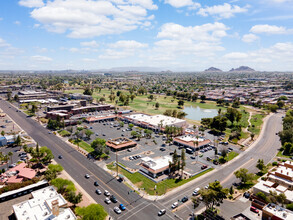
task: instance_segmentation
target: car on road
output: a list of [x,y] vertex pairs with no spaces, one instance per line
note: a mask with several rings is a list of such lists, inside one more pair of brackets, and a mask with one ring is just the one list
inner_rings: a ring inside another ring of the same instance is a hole
[[99,184],[96,180],[94,183],[95,186],[99,186]]
[[116,206],[115,208],[114,206],[114,212],[118,214],[121,214],[121,210]]
[[109,191],[105,190],[104,193],[105,196],[110,196],[110,195]]
[[48,134],[52,134],[53,133],[49,131]]
[[178,202],[176,202],[172,204],[171,208],[174,209],[177,207],[178,207]]
[[188,197],[186,196],[184,196],[181,200],[182,203],[186,203],[184,202],[188,201]]
[[250,211],[257,213],[259,213],[259,210],[253,206],[251,206],[250,209]]
[[110,199],[113,203],[117,203],[118,202],[115,196],[113,194],[112,196],[111,194]]
[[111,203],[110,199],[106,197],[104,201],[105,201],[106,204],[110,204]]
[[120,204],[119,207],[122,211],[126,210],[126,207],[122,204]]
[[11,165],[10,163],[9,168],[12,168],[16,166],[16,164],[14,163],[12,164]]
[[200,188],[196,188],[193,192],[192,195],[195,196],[199,195],[199,192]]
[[166,209],[163,209],[158,212],[158,216],[161,216],[165,214],[166,213]]
[[128,153],[129,152],[133,151],[131,149],[127,149]]
[[88,179],[90,178],[89,174],[85,174],[85,178]]
[[96,188],[96,192],[95,190],[96,194],[101,195],[101,190],[97,189]]
[[64,157],[61,155],[59,155],[58,158],[61,159]]
[[195,159],[195,157],[193,156],[189,157],[192,159]]

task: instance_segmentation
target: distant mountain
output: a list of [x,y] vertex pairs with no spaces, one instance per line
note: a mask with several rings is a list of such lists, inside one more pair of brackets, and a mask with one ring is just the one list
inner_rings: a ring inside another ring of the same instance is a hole
[[243,72],[243,71],[247,72],[251,72],[255,71],[255,70],[247,66],[240,66],[240,67],[235,69],[233,68],[229,71],[232,72]]
[[222,70],[214,67],[211,67],[207,69],[206,68],[205,72],[222,72]]
[[134,72],[160,72],[165,70],[163,68],[147,67],[116,67],[114,68],[108,69],[108,71],[123,72],[129,71]]

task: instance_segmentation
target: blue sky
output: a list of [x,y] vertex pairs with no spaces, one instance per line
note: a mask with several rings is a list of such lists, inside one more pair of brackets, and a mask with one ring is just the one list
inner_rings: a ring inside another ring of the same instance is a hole
[[293,0],[233,0],[229,1],[215,0],[1,0],[0,5],[0,70],[46,70],[81,69],[90,70],[117,67],[153,67],[176,71],[201,71],[212,66],[227,70],[243,65],[249,66],[257,70],[266,71],[293,71]]

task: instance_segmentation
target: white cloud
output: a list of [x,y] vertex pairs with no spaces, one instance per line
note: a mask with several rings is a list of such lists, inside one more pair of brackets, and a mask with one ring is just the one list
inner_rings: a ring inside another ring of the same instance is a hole
[[177,24],[173,23],[169,23],[165,24],[161,27],[161,31],[157,35],[158,41],[154,43],[155,45],[151,52],[149,59],[153,61],[166,61],[175,60],[182,63],[186,62],[186,59],[196,58],[200,59],[202,57],[210,57],[214,56],[216,52],[226,50],[221,45],[221,39],[227,36],[226,32],[229,28],[222,23],[216,22],[195,26],[184,26]]
[[247,58],[248,56],[246,53],[234,52],[226,54],[222,57],[226,58],[231,59],[240,59]]
[[153,10],[157,9],[157,6],[153,4],[153,0],[117,0],[107,1],[99,0],[101,1],[87,0],[62,0],[64,1],[56,0],[51,1],[47,1],[45,5],[39,8],[35,8],[31,13],[31,17],[35,19],[42,24],[49,31],[59,33],[64,33],[69,32],[68,36],[72,38],[84,38],[112,34],[118,34],[136,29],[144,25],[144,21],[152,19],[154,17],[148,14],[148,10]]
[[0,21],[4,20],[2,19],[4,18],[0,17]]
[[129,41],[123,40],[122,41],[118,41],[114,43],[109,45],[110,48],[120,48],[133,49],[144,48],[148,47],[148,45],[143,43],[138,42],[133,40],[127,40]]
[[92,58],[83,58],[82,61],[87,62],[97,62],[97,60]]
[[293,33],[293,30],[291,29],[286,29],[286,28],[282,26],[278,26],[265,24],[263,25],[257,25],[253,26],[250,30],[250,32],[259,34],[263,33],[268,34],[286,34]]
[[37,55],[33,56],[31,56],[31,59],[38,62],[51,62],[53,59],[49,57]]
[[21,0],[17,3],[19,3],[19,5],[31,8],[36,7],[40,7],[44,6],[43,0]]
[[173,7],[177,8],[186,7],[188,6],[189,9],[196,9],[200,7],[201,5],[198,3],[194,2],[191,0],[164,0],[165,4],[169,4]]
[[259,37],[253,34],[246,34],[242,37],[242,41],[248,43],[254,42],[255,41],[259,39]]
[[19,25],[22,23],[19,21],[15,21],[14,24]]
[[7,47],[11,45],[4,40],[5,39],[0,38],[0,47]]
[[94,47],[95,48],[99,46],[99,45],[94,39],[93,41],[85,42],[81,42],[80,44],[81,46],[90,47]]
[[215,5],[210,7],[200,8],[200,9],[197,13],[197,14],[205,17],[209,15],[213,16],[219,19],[229,18],[233,17],[236,13],[243,13],[248,11],[249,6],[246,6],[242,8],[236,5],[231,5],[227,3],[222,4],[224,5]]
[[73,53],[78,52],[80,50],[77,48],[70,48],[69,51]]
[[233,59],[233,63],[242,65],[251,64],[251,65],[260,66],[260,68],[272,71],[273,70],[288,70],[292,69],[293,44],[290,42],[283,43],[277,43],[268,48],[262,48],[258,50],[245,52],[246,53],[240,52],[234,52],[225,54],[221,60],[224,63],[230,63]]
[[124,58],[136,56],[137,58],[141,54],[143,49],[148,47],[148,45],[143,43],[138,42],[133,40],[127,40],[129,41],[124,40],[122,41],[118,41],[114,43],[107,45],[110,47],[105,50],[105,53],[99,56],[100,59],[122,59]]

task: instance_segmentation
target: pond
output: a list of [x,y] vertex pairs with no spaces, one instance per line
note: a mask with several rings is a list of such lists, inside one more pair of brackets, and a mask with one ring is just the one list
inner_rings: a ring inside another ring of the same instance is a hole
[[203,109],[199,107],[187,106],[185,106],[183,112],[184,112],[188,115],[184,117],[191,120],[195,120],[199,121],[203,118],[212,118],[218,115],[218,110],[216,109]]

